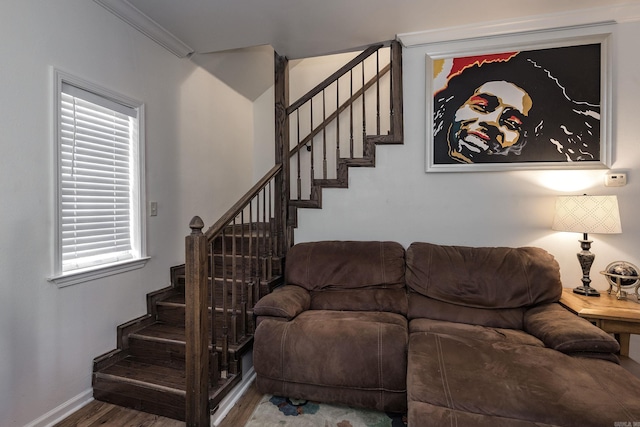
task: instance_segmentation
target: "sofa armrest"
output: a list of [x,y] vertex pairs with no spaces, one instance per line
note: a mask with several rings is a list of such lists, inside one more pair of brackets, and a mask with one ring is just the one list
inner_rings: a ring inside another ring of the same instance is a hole
[[286,285],[276,289],[271,293],[261,298],[256,304],[253,311],[255,316],[267,316],[283,318],[287,320],[291,320],[299,314],[309,309],[311,300],[309,291],[298,286],[292,285]]
[[552,303],[529,308],[524,315],[524,327],[525,331],[538,338],[548,347],[567,354],[617,353],[620,348],[618,342],[612,337],[586,320],[572,313],[556,303]]

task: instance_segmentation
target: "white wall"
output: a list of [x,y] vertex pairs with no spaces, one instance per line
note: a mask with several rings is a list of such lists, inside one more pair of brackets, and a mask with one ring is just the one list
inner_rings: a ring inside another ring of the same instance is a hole
[[[275,164],[275,147],[274,143],[275,133],[275,106],[274,89],[273,86],[254,101],[253,105],[254,111],[254,123],[253,123],[255,139],[254,148],[254,181],[257,181],[265,175]],[[273,63],[271,67],[273,71]]]
[[[90,0],[22,1],[0,1],[0,148],[0,201],[0,426],[45,425],[91,396],[91,368],[93,358],[116,347],[116,326],[146,313],[146,294],[169,284],[169,267],[184,262],[184,238],[189,232],[188,223],[193,215],[200,214],[208,227],[252,184],[253,144],[252,103],[188,60],[175,57]],[[148,253],[152,258],[143,269],[60,289],[46,279],[52,274],[53,252],[53,212],[52,65],[63,70],[146,103],[146,123],[147,201],[158,201],[158,217],[147,218]]]
[[[425,60],[426,50],[421,45],[403,50],[405,144],[401,146],[379,146],[376,155],[377,168],[351,168],[348,189],[324,189],[322,210],[300,209],[298,215],[299,228],[295,232],[295,242],[334,239],[384,239],[397,241],[406,246],[415,241],[474,246],[516,246],[533,245],[545,248],[558,259],[565,287],[579,286],[582,274],[576,258],[580,235],[550,231],[556,195],[562,194],[616,194],[619,199],[624,234],[616,235],[589,235],[594,241],[592,251],[597,255],[591,273],[594,288],[606,289],[605,279],[598,273],[611,261],[624,259],[640,266],[638,239],[640,224],[637,213],[640,209],[640,146],[637,140],[637,101],[640,97],[640,79],[637,71],[640,67],[637,42],[640,37],[640,23],[628,21],[617,25],[612,51],[613,65],[613,170],[628,172],[628,185],[618,188],[604,188],[603,183],[604,170],[588,171],[533,171],[454,173],[425,173]],[[580,14],[572,14],[569,22],[562,22],[563,16],[547,20],[560,25],[579,24]],[[560,181],[572,181],[578,184],[565,192],[552,189]],[[632,340],[632,357],[640,361],[640,350],[635,335]],[[599,13],[597,20],[612,19]],[[593,18],[593,14],[583,17],[586,23]]]

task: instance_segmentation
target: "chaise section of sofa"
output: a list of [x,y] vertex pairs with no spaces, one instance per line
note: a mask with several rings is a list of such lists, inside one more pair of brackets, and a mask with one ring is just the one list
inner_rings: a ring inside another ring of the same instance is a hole
[[297,244],[288,253],[285,274],[285,285],[260,300],[254,310],[257,320],[254,344],[254,366],[257,376],[256,382],[258,391],[295,398],[338,403],[393,412],[406,412],[406,377],[408,330],[404,248],[396,242],[376,242],[327,241]]
[[445,334],[412,332],[409,347],[408,380],[408,420],[411,427],[430,426],[488,427],[505,426],[564,426],[589,427],[614,426],[616,422],[630,422],[640,419],[640,406],[638,402],[640,388],[636,379],[618,365],[604,360],[575,357],[544,347],[513,342],[509,340],[483,340],[471,337]]
[[558,264],[550,254],[539,248],[480,248],[414,243],[406,250],[409,332],[407,387],[409,425],[414,426],[607,426],[640,420],[640,381],[615,363],[619,345],[614,339],[588,322],[571,314],[557,304],[562,290]]

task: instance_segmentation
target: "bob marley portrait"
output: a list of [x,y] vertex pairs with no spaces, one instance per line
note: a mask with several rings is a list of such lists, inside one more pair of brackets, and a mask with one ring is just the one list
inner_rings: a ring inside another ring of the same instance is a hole
[[600,44],[533,50],[434,61],[434,99],[433,158],[435,164],[527,162],[560,162],[599,161],[600,154]]

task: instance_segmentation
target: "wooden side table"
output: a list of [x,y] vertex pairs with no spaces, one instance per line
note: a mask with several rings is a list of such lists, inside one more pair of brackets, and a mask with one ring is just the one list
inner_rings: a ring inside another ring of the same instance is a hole
[[605,291],[600,291],[600,297],[589,297],[573,293],[573,289],[565,288],[559,303],[572,312],[590,321],[606,332],[613,333],[620,344],[620,356],[629,357],[629,350],[630,334],[640,334],[640,304],[634,301],[628,300],[617,300],[615,293],[609,294]]

